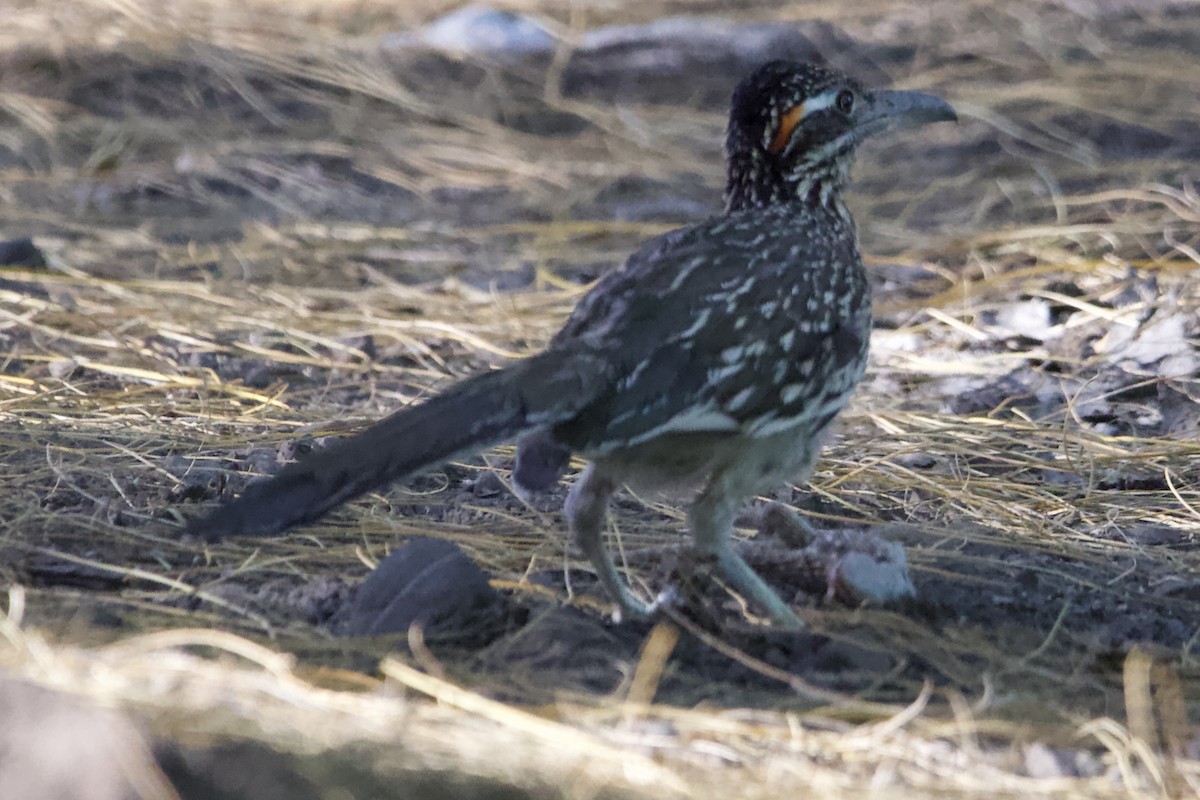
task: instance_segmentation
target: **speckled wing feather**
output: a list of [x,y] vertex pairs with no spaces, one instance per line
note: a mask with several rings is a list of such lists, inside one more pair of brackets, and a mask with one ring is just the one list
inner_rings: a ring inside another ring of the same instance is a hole
[[573,417],[554,426],[554,438],[588,454],[601,454],[669,433],[695,432],[768,435],[801,419],[834,416],[862,375],[870,326],[870,298],[848,215],[835,207],[798,221],[787,207],[738,212],[651,241],[583,300],[551,345],[551,350],[582,341],[606,353],[616,377],[610,387]]

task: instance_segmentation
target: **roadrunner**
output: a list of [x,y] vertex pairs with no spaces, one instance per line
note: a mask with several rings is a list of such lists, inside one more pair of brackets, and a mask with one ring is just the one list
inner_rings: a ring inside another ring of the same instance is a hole
[[192,525],[205,538],[271,534],[314,519],[360,494],[461,456],[520,436],[513,482],[520,493],[546,488],[562,475],[573,452],[591,462],[569,492],[565,507],[570,530],[623,617],[643,617],[652,610],[629,592],[602,540],[609,497],[618,486],[699,486],[687,519],[697,553],[714,560],[717,574],[782,626],[801,627],[798,616],[746,563],[731,541],[736,512],[747,498],[808,477],[825,433],[863,376],[871,326],[870,296],[853,221],[841,198],[856,148],[865,137],[892,127],[956,119],[951,106],[926,93],[864,89],[858,82],[827,67],[775,61],[758,68],[733,93],[726,142],[726,210],[716,218],[654,238],[588,292],[543,352],[502,369],[471,377],[417,406],[403,410],[284,469]]

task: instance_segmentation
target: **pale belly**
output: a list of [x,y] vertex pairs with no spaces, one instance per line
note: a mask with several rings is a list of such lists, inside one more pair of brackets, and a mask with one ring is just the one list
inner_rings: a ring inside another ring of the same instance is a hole
[[607,475],[637,491],[653,491],[673,496],[689,494],[701,488],[718,474],[740,486],[746,494],[765,492],[777,488],[790,481],[802,482],[810,476],[814,462],[833,425],[827,420],[817,431],[807,420],[767,436],[754,437],[735,432],[723,434],[706,433],[673,433],[592,459],[594,464]]

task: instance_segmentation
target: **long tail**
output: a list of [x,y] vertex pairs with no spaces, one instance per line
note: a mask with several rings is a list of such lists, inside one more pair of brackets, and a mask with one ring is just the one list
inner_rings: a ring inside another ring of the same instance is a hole
[[368,491],[438,465],[462,453],[475,452],[529,430],[568,419],[597,396],[607,380],[608,364],[592,355],[557,351],[545,352],[504,369],[471,377],[421,404],[398,411],[355,436],[337,442],[286,468],[266,481],[251,484],[238,499],[191,523],[188,532],[213,541],[227,535],[268,535],[319,518],[337,506]]

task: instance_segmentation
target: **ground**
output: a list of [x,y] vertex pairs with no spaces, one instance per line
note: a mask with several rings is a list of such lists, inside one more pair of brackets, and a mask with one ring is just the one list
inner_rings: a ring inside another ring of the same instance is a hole
[[[550,52],[448,52],[415,32],[452,9],[448,4],[177,3],[132,3],[74,2],[54,18],[35,4],[6,11],[0,58],[0,401],[5,494],[0,500],[0,583],[9,591],[0,631],[0,706],[47,733],[47,753],[69,732],[97,747],[92,781],[67,780],[79,798],[131,781],[141,797],[412,796],[865,796],[1111,797],[1197,794],[1200,783],[1196,641],[1200,637],[1197,268],[1200,262],[1198,7],[1188,2],[758,4],[753,11],[682,1],[589,8],[550,1],[507,4],[552,32]],[[748,558],[809,622],[805,633],[774,632],[688,559],[679,501],[624,493],[614,504],[612,541],[639,592],[679,585],[688,602],[656,624],[612,624],[605,598],[563,536],[563,484],[528,506],[507,490],[512,448],[492,450],[363,500],[288,537],[203,544],[183,537],[183,524],[263,472],[467,375],[537,350],[588,286],[647,237],[720,211],[723,110],[734,82],[762,59],[782,56],[827,61],[868,81],[936,92],[957,106],[961,119],[865,146],[850,195],[874,284],[876,323],[869,373],[811,481],[752,502],[739,522]],[[908,562],[870,580],[910,578],[916,596],[862,602],[846,552],[897,552]],[[798,544],[775,524],[782,507],[807,518],[819,540]],[[28,760],[0,756],[0,783],[30,774]],[[410,573],[436,590],[398,598]]]

